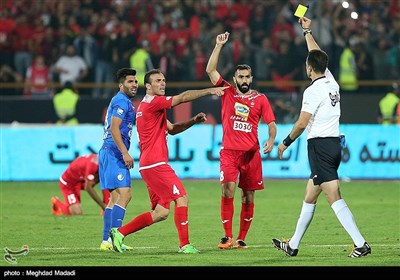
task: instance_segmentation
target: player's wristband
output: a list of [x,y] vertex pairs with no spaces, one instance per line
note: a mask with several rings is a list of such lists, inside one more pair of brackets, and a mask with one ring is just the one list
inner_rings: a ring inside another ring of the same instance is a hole
[[295,141],[291,139],[289,135],[283,140],[283,144],[288,147]]
[[308,34],[312,34],[312,33],[311,29],[308,29],[304,30],[303,34],[304,36]]

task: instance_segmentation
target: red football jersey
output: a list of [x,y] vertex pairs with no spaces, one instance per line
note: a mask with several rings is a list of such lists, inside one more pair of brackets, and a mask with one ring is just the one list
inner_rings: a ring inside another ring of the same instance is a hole
[[166,109],[172,108],[172,96],[154,96],[146,95],[140,103],[137,109],[136,122],[140,152],[140,158],[139,163],[140,167],[143,167],[163,162],[168,163],[168,152],[167,141],[168,137],[167,120],[167,116]]
[[262,118],[266,124],[275,121],[275,117],[268,99],[265,95],[253,90],[251,90],[250,94],[245,95],[237,93],[235,87],[221,77],[215,86],[229,86],[229,88],[225,89],[225,93],[221,98],[221,115],[223,130],[222,148],[229,149],[246,151],[258,149],[260,148],[258,138],[258,125],[261,119]]
[[66,181],[68,186],[75,186],[79,184],[81,185],[81,189],[85,188],[84,187],[85,180],[96,183],[96,185],[99,181],[98,172],[99,168],[98,163],[98,154],[91,154],[89,155],[84,155],[77,158],[73,161],[71,163],[61,176],[62,180]]

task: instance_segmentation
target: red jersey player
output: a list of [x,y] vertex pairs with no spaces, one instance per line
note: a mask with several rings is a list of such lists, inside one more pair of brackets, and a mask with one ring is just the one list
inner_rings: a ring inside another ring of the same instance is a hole
[[225,87],[211,88],[199,90],[189,90],[175,96],[165,96],[166,82],[163,74],[158,68],[146,72],[144,79],[146,94],[138,106],[136,116],[136,123],[140,150],[139,171],[148,189],[151,202],[151,210],[138,215],[131,221],[122,227],[110,229],[114,250],[122,252],[122,244],[124,237],[153,224],[167,219],[170,211],[170,204],[174,201],[174,220],[179,239],[179,253],[195,254],[200,252],[189,241],[188,202],[188,196],[182,183],[168,162],[168,148],[167,144],[168,134],[174,135],[184,131],[197,123],[205,122],[206,118],[205,113],[200,113],[186,121],[175,123],[168,122],[166,110],[183,103],[191,101],[209,94],[222,95]]
[[99,182],[99,177],[98,154],[90,154],[88,155],[84,155],[77,158],[70,164],[60,177],[59,185],[64,198],[65,202],[60,201],[56,196],[52,197],[51,201],[53,205],[52,212],[55,215],[79,215],[83,214],[80,195],[81,190],[86,190],[94,201],[104,210],[108,202],[110,194],[109,194],[108,190],[102,191],[103,200],[102,200],[94,189],[95,185]]
[[221,219],[225,234],[218,245],[219,249],[229,249],[235,246],[232,230],[234,207],[234,197],[237,179],[242,192],[241,196],[242,200],[240,218],[240,226],[236,241],[236,248],[247,248],[245,239],[253,219],[254,213],[254,191],[264,189],[260,148],[258,137],[258,125],[262,117],[269,129],[269,137],[263,146],[263,154],[271,152],[277,132],[275,118],[267,96],[251,89],[252,77],[251,67],[245,64],[236,66],[233,78],[234,85],[229,84],[220,74],[217,70],[218,59],[223,45],[228,41],[229,33],[225,32],[216,36],[216,44],[207,64],[206,71],[212,83],[216,86],[229,86],[221,98],[223,135],[220,153],[220,182],[222,187],[221,208]]

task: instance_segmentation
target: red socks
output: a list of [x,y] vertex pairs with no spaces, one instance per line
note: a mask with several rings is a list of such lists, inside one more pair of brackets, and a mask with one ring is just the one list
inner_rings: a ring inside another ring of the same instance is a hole
[[229,237],[233,237],[232,232],[233,219],[234,209],[234,198],[231,198],[221,197],[221,221],[225,232],[225,236]]

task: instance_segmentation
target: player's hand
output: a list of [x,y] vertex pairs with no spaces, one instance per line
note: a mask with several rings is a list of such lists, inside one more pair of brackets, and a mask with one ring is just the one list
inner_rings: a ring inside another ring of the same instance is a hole
[[134,167],[134,163],[133,158],[128,154],[130,153],[125,153],[127,154],[123,154],[123,158],[125,165],[128,169],[130,169]]
[[220,44],[222,45],[226,43],[228,41],[230,33],[228,32],[227,32],[217,35],[216,40],[216,44]]
[[288,147],[282,143],[282,145],[281,143],[278,147],[278,154],[280,159],[282,159],[283,153]]
[[202,113],[198,113],[194,118],[194,122],[197,123],[202,123],[206,121],[207,120],[206,115],[205,113],[201,112]]
[[220,96],[224,95],[224,90],[228,88],[230,86],[226,86],[224,87],[217,87],[211,88],[209,89],[211,94],[215,95]]
[[269,140],[265,142],[263,148],[263,152],[264,154],[269,153],[272,151],[274,144],[274,143],[271,139],[271,141]]

